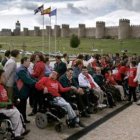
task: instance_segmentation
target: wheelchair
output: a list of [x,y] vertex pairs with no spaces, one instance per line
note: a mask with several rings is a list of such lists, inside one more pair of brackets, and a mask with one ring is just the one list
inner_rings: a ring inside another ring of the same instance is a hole
[[3,140],[10,140],[14,139],[14,131],[12,125],[12,124],[9,118],[2,113],[0,113],[0,139]]
[[[66,123],[68,127],[74,127],[74,123],[69,121],[68,118],[67,112],[64,108],[53,104],[53,96],[52,98],[51,94],[47,93],[48,94],[42,95],[44,96],[43,99],[42,110],[36,114],[35,121],[37,127],[41,129],[47,128],[46,127],[50,124],[48,123],[57,122],[55,125],[55,130],[58,132],[62,132],[63,130],[64,125],[61,119],[65,117],[66,115]],[[74,104],[73,106],[76,108],[76,107]]]

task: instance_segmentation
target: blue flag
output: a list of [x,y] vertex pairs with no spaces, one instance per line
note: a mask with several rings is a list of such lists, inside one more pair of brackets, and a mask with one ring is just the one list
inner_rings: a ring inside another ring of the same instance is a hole
[[51,11],[49,15],[51,17],[52,16],[56,16],[57,14],[57,9],[56,9],[52,11]]

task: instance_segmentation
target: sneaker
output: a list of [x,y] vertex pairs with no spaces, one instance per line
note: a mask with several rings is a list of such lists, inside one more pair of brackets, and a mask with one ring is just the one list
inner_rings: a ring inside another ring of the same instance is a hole
[[29,116],[33,116],[37,113],[32,112],[27,115]]
[[140,99],[139,102],[138,100],[136,104],[139,105],[140,105]]
[[30,121],[28,120],[23,121],[26,123],[30,123]]
[[82,111],[84,112],[81,112],[81,117],[89,118],[90,116],[86,111]]
[[26,129],[24,133],[23,132],[22,136],[28,135],[26,134],[30,133],[30,130],[28,129]]
[[13,139],[15,140],[21,140],[25,138],[22,136],[18,136]]
[[86,127],[80,120],[79,123],[78,123],[80,127],[84,127],[82,128]]
[[108,106],[105,104],[101,104],[102,108],[104,108]]

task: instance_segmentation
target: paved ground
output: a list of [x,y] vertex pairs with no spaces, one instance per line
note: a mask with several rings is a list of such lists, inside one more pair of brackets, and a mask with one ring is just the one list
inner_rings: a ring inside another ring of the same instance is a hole
[[117,140],[140,140],[140,107],[134,104],[128,108],[120,113],[103,124],[101,125],[97,128],[90,132],[79,140],[83,140]]
[[[83,128],[79,128],[71,129],[67,128],[67,126],[64,126],[64,129],[62,133],[57,133],[54,129],[54,125],[49,126],[45,129],[41,130],[36,127],[35,123],[35,119],[34,117],[30,117],[30,119],[28,116],[29,120],[31,120],[31,124],[27,125],[29,126],[27,127],[31,129],[31,133],[26,137],[26,140],[40,140],[38,139],[43,140],[63,140],[65,139],[76,132],[77,132]],[[107,114],[118,108],[123,104],[125,103],[120,103],[122,104],[118,104],[117,107],[116,107],[112,109],[108,108],[100,111],[96,114],[92,114],[90,118],[86,119],[88,118],[81,118],[82,122],[87,126],[91,124],[97,120],[98,120],[103,117]],[[28,112],[30,112],[29,109]],[[64,120],[63,120],[64,122],[66,121]]]

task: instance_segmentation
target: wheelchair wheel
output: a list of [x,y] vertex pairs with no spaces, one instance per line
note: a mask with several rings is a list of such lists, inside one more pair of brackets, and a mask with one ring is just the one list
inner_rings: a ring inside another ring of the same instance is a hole
[[10,132],[6,132],[4,135],[2,140],[12,140],[12,135],[14,135]]
[[1,121],[0,128],[0,132],[1,136],[0,136],[2,139],[3,140],[12,140],[13,136],[13,134],[11,128],[10,129],[9,125],[7,121],[3,121],[2,123]]
[[59,123],[55,125],[55,130],[58,132],[62,132],[64,128],[63,124],[61,123]]
[[42,113],[37,113],[35,120],[36,126],[41,129],[47,128],[45,127],[49,124],[48,123],[47,115]]

